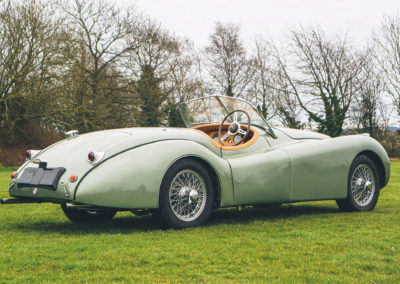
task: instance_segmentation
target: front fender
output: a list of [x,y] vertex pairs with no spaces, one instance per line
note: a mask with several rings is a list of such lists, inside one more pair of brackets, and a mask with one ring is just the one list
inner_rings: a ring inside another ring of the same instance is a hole
[[358,155],[363,152],[369,151],[374,153],[380,160],[383,163],[385,176],[384,184],[380,184],[382,188],[386,186],[389,180],[390,176],[390,160],[388,155],[386,151],[382,145],[376,140],[372,138],[367,136],[358,135],[356,136],[349,136],[352,137],[357,137],[358,141],[357,142],[356,149],[358,150],[357,155],[354,155],[353,159]]
[[364,152],[373,152],[381,160],[385,170],[385,177],[386,183],[389,178],[390,170],[390,162],[385,150],[377,141],[370,137],[359,135],[354,135],[350,136],[344,136],[328,139],[306,141],[289,145],[281,148],[289,154],[291,161],[291,167],[292,171],[291,176],[292,191],[291,200],[294,201],[311,200],[340,199],[346,198],[347,194],[349,172],[352,163],[357,156]]
[[228,163],[205,147],[195,142],[186,140],[169,140],[146,144],[129,150],[121,152],[97,165],[93,168],[81,179],[74,192],[74,201],[82,203],[108,207],[135,209],[141,209],[158,208],[159,204],[159,191],[164,174],[173,163],[179,159],[190,156],[198,157],[202,159],[214,168],[219,180],[221,193],[221,206],[228,206],[234,204],[232,186],[231,171]]

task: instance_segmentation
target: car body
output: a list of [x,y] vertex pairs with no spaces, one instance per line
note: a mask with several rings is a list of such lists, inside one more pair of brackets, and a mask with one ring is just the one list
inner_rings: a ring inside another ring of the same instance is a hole
[[[355,135],[332,138],[326,135],[309,131],[285,128],[271,128],[249,103],[239,99],[221,96],[213,96],[189,101],[179,106],[187,128],[136,128],[105,130],[80,135],[75,132],[70,133],[69,137],[34,154],[15,173],[10,184],[9,194],[16,199],[4,199],[2,203],[35,202],[54,202],[73,207],[110,208],[116,210],[152,210],[157,211],[160,207],[161,188],[169,170],[180,161],[189,160],[205,169],[206,173],[198,177],[198,184],[210,180],[212,184],[208,190],[213,192],[213,208],[252,205],[279,204],[301,201],[322,200],[345,200],[349,194],[349,175],[354,160],[361,155],[368,157],[376,168],[377,190],[383,188],[389,180],[390,170],[389,159],[384,149],[376,140],[365,135]],[[226,133],[232,123],[220,124],[229,111],[240,109],[250,114],[252,123],[246,127],[246,123],[235,117],[243,129],[249,130],[249,138],[238,145],[234,146],[236,135],[221,143],[215,131],[219,128]],[[49,178],[55,183],[53,188],[34,181],[25,173],[24,184],[20,179],[29,168],[43,168],[43,170],[62,168],[62,173],[53,171]],[[177,198],[182,199],[198,193],[190,187],[181,187]],[[190,207],[196,200],[188,198]],[[175,224],[171,227],[186,227]],[[202,222],[188,225],[200,225]],[[230,145],[220,145],[225,142]]]

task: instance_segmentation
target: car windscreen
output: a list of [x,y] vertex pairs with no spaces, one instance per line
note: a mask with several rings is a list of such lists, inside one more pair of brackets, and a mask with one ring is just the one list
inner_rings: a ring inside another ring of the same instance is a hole
[[[252,124],[265,128],[270,128],[266,122],[258,113],[251,104],[243,100],[235,98],[220,96],[211,96],[209,97],[205,97],[188,101],[179,105],[179,110],[186,126],[190,128],[198,125],[214,123],[221,123],[227,114],[234,110],[241,110],[245,111],[249,114]],[[237,119],[241,123],[247,124],[247,116],[239,111]]]

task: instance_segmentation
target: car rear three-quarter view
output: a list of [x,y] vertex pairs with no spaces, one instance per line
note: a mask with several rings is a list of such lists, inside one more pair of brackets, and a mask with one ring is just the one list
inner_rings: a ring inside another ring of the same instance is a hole
[[345,211],[371,211],[378,202],[379,192],[388,183],[390,172],[389,159],[384,149],[376,140],[364,135],[356,135],[333,138],[319,133],[285,128],[272,128],[257,112],[253,106],[244,100],[221,96],[211,96],[184,102],[179,108],[187,128],[134,128],[107,130],[83,134],[71,130],[65,139],[42,150],[27,150],[27,160],[12,176],[8,191],[12,198],[2,199],[2,204],[53,202],[59,204],[67,217],[74,222],[96,222],[113,218],[117,211],[131,211],[137,214],[151,213],[164,228],[186,228],[204,224],[216,208],[238,206],[277,204],[317,200],[336,200],[339,208]]

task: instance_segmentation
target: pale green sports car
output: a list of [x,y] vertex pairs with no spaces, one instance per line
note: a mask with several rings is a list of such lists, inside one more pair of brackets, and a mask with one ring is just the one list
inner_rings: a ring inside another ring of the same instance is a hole
[[67,138],[40,151],[27,150],[28,159],[13,175],[8,191],[13,198],[1,200],[3,204],[43,202],[59,203],[68,218],[74,222],[91,222],[111,219],[117,211],[129,210],[137,214],[151,212],[164,227],[183,228],[204,224],[215,208],[236,206],[277,204],[317,200],[336,200],[339,208],[345,211],[366,211],[374,208],[378,200],[380,190],[388,183],[390,171],[389,159],[383,147],[375,140],[365,135],[357,135],[332,138],[322,134],[286,128],[271,128],[250,104],[244,100],[221,96],[211,96],[188,101],[180,105],[179,109],[187,128],[132,128],[100,131],[81,135],[76,131],[67,132]]

